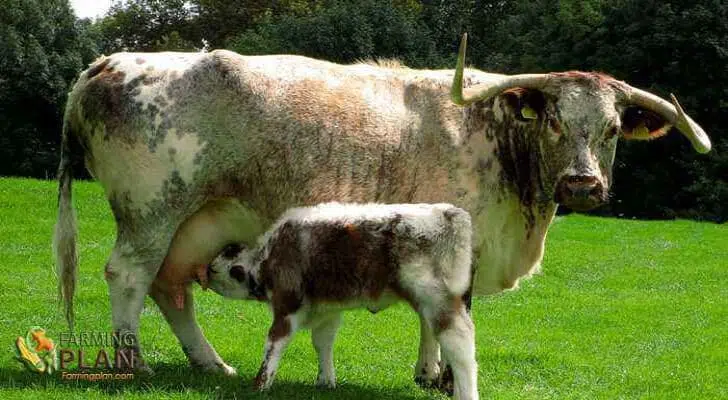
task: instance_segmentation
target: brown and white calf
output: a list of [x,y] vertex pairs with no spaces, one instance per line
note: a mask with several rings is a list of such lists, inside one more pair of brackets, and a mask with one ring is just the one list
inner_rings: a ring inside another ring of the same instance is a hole
[[273,321],[265,348],[264,359],[255,381],[257,389],[267,389],[272,383],[281,354],[294,333],[301,328],[312,328],[312,339],[319,361],[318,385],[335,386],[333,359],[333,343],[343,310],[362,306],[376,312],[398,301],[407,301],[421,318],[422,340],[441,345],[443,359],[452,367],[455,380],[455,397],[459,399],[477,399],[477,394],[474,327],[462,299],[471,285],[471,221],[468,212],[449,204],[397,204],[393,205],[325,203],[314,207],[295,208],[288,211],[260,238],[257,247],[247,248],[243,245],[229,245],[210,265],[209,287],[223,296],[242,299],[254,299],[269,302],[273,313]]

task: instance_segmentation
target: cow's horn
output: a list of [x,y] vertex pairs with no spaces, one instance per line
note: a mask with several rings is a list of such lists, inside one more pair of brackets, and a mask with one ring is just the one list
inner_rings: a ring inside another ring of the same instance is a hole
[[464,65],[467,41],[467,34],[464,34],[461,41],[459,51],[455,73],[451,90],[451,98],[454,103],[458,105],[466,105],[476,101],[487,99],[499,94],[505,90],[517,87],[535,89],[540,89],[546,85],[548,79],[548,75],[542,74],[526,74],[507,76],[495,79],[489,82],[476,85],[470,88],[463,89],[463,79]]
[[708,153],[711,149],[711,142],[704,130],[685,113],[673,94],[669,95],[673,104],[653,94],[636,88],[631,87],[627,94],[627,101],[655,112],[664,118],[671,124],[675,126],[685,137],[689,139],[696,151],[700,153]]

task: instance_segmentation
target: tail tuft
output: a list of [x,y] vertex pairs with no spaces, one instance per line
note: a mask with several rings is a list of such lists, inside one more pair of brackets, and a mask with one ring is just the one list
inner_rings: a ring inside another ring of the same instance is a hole
[[70,138],[67,126],[64,126],[60,161],[58,175],[59,186],[58,199],[58,216],[55,228],[53,244],[58,280],[58,298],[64,302],[65,317],[69,325],[69,329],[73,331],[74,318],[73,301],[77,277],[78,261],[76,243],[77,230],[75,213],[72,202],[72,166],[69,142]]

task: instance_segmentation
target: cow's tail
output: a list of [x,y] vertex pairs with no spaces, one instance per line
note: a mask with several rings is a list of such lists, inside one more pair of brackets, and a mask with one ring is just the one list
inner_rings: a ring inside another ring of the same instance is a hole
[[76,139],[69,127],[70,122],[67,117],[64,122],[62,138],[61,155],[58,172],[59,189],[58,194],[58,215],[55,227],[53,244],[55,257],[58,282],[58,299],[63,301],[65,317],[69,325],[69,329],[72,331],[74,322],[73,299],[77,278],[78,263],[76,239],[77,235],[76,217],[72,202],[72,173],[73,167],[71,150],[72,144]]

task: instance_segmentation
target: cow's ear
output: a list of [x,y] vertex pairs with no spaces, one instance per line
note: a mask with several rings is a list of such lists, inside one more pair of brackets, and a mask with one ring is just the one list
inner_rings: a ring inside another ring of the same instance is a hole
[[663,136],[669,131],[672,126],[664,118],[652,111],[636,106],[630,106],[622,113],[621,122],[622,135],[625,139],[636,140],[651,140]]
[[503,92],[502,95],[518,120],[526,122],[538,119],[542,117],[546,103],[543,93],[538,90],[521,88],[512,88]]

